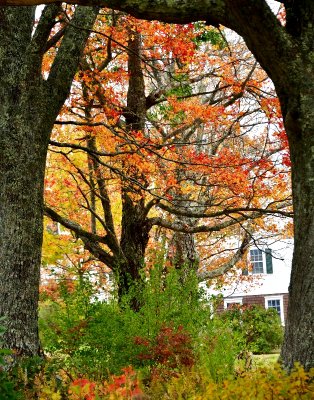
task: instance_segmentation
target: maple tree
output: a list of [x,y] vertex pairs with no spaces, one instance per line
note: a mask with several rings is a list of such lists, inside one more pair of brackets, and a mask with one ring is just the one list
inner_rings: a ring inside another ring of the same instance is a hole
[[[267,92],[266,78],[242,43],[228,44],[221,32],[206,28],[204,24],[173,26],[138,21],[117,13],[112,14],[108,24],[108,13],[104,14],[101,33],[86,50],[84,68],[78,75],[69,104],[65,107],[58,124],[63,127],[56,130],[47,175],[46,214],[75,233],[93,256],[111,268],[115,275],[121,297],[134,282],[141,283],[145,254],[153,227],[158,226],[175,232],[170,245],[172,249],[172,263],[181,268],[192,259],[192,267],[198,270],[197,256],[194,241],[194,233],[223,231],[224,237],[238,236],[239,225],[246,229],[246,222],[268,214],[289,215],[289,191],[287,187],[287,168],[281,166],[278,160],[286,156],[287,149],[278,105],[271,90]],[[229,253],[224,262],[216,260],[215,269],[208,261],[202,266],[201,279],[222,274],[234,266],[243,256],[251,237],[245,234],[239,249]],[[253,130],[264,130],[264,141],[257,144]],[[236,61],[241,53],[244,62]],[[118,222],[117,203],[121,214]],[[159,247],[158,239],[152,246]]]

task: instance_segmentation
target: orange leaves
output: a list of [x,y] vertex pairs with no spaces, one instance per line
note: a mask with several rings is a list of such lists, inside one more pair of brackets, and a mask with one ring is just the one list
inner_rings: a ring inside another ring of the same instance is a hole
[[282,120],[281,113],[280,105],[279,101],[277,97],[269,97],[267,98],[262,98],[260,102],[261,108],[263,110],[270,121],[273,122],[277,123]]
[[220,105],[210,106],[212,105],[204,104],[197,98],[191,98],[183,101],[179,98],[172,96],[167,98],[168,103],[171,108],[168,117],[170,119],[182,112],[184,116],[182,120],[182,124],[187,125],[192,123],[196,120],[199,119],[207,125],[216,126],[219,120],[219,117],[224,115],[225,111],[224,106]]
[[118,376],[111,376],[111,383],[105,384],[105,391],[110,394],[110,393],[115,395],[119,398],[120,397],[124,399],[131,399],[134,397],[143,393],[140,387],[139,381],[136,376],[136,372],[134,371],[132,367],[126,367],[121,370],[125,373]]
[[174,58],[179,58],[182,63],[186,63],[194,56],[196,47],[192,39],[196,36],[193,24],[182,25],[166,24],[156,21],[152,22],[146,21],[136,21],[137,30],[142,34],[144,45],[144,51],[148,53],[150,57],[160,58],[161,55],[172,54]]
[[[139,21],[124,14],[107,11],[97,20],[96,32],[91,35],[82,65],[82,70],[77,74],[67,106],[63,110],[62,119],[73,124],[55,131],[55,137],[61,142],[73,142],[74,148],[52,148],[46,180],[46,199],[51,205],[88,229],[93,225],[99,235],[115,232],[118,243],[121,230],[121,216],[124,212],[121,194],[126,189],[134,205],[151,206],[163,201],[173,208],[188,208],[211,214],[234,208],[259,207],[289,196],[286,174],[289,166],[287,142],[283,129],[279,103],[272,87],[241,39],[231,38],[201,24],[169,25],[158,22]],[[150,209],[150,215],[175,221],[176,216],[156,208]],[[219,218],[204,219],[207,226],[223,223],[232,216],[219,214]],[[132,34],[140,39],[136,50],[127,49]],[[93,152],[83,150],[92,139]],[[224,229],[226,237],[235,233]],[[132,66],[132,80],[128,71]],[[75,126],[83,123],[91,126]]]
[[126,367],[122,369],[123,373],[118,376],[112,375],[108,381],[101,384],[94,383],[85,378],[79,378],[74,380],[70,385],[68,392],[69,396],[69,400],[94,400],[102,398],[111,399],[128,399],[130,400],[143,393],[140,387],[139,381],[132,367]]

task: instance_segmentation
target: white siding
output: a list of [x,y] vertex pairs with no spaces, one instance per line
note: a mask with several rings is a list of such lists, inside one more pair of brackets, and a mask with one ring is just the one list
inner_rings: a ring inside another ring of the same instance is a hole
[[[288,293],[292,261],[293,247],[293,240],[286,240],[284,241],[280,241],[259,246],[262,251],[263,249],[264,274],[254,274],[252,277],[254,282],[241,282],[240,275],[238,282],[232,283],[234,284],[224,286],[222,290],[218,292],[214,290],[209,289],[210,294],[216,294],[220,293],[223,294],[224,298],[237,298],[250,295],[267,295]],[[266,274],[265,248],[269,248],[272,250],[273,272],[272,274]]]

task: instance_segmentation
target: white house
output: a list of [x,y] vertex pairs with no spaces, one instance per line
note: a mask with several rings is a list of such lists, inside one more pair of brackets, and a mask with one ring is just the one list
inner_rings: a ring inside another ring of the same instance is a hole
[[228,308],[233,304],[250,305],[256,304],[268,308],[275,308],[279,315],[283,324],[285,324],[288,304],[288,290],[290,279],[293,249],[293,240],[289,239],[266,244],[257,244],[248,251],[248,269],[242,272],[243,275],[251,275],[249,282],[240,279],[236,282],[227,285],[218,291],[209,289],[211,294],[221,294],[224,300],[218,308],[218,312]]

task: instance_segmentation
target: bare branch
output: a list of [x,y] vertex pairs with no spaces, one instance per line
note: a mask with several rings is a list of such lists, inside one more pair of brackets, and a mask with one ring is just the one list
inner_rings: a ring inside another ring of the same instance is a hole
[[249,246],[250,240],[250,235],[247,231],[244,236],[240,247],[235,253],[230,260],[226,262],[218,268],[213,270],[207,270],[206,268],[200,269],[197,273],[197,274],[199,281],[202,281],[215,278],[221,276],[233,268],[243,257],[246,253]]

